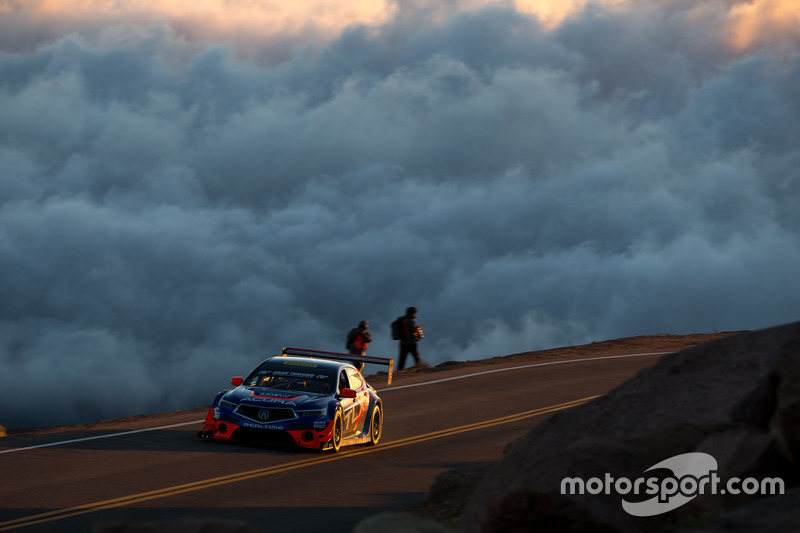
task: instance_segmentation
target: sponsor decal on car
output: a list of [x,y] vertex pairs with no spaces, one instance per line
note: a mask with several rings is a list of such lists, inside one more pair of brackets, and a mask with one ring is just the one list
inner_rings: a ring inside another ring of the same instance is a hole
[[286,400],[281,398],[266,396],[255,396],[247,399],[249,403],[258,402],[262,402],[277,403],[282,405],[295,406],[297,405],[297,402]]
[[285,365],[296,366],[313,367],[317,367],[320,366],[316,363],[307,362],[293,361],[283,361],[282,363]]
[[243,421],[239,425],[242,427],[259,429],[278,430],[285,431],[287,427],[280,425],[266,425],[249,422]]

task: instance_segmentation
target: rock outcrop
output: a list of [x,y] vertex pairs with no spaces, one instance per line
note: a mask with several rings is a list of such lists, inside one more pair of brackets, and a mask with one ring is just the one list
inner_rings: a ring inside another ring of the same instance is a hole
[[[622,496],[616,491],[609,494],[561,494],[561,484],[564,477],[640,479],[648,468],[675,455],[701,451],[717,459],[719,479],[781,477],[787,488],[796,485],[800,454],[800,322],[733,336],[668,355],[621,386],[595,401],[553,416],[510,445],[502,460],[489,468],[463,508],[457,529],[467,533],[574,531],[617,531],[628,533],[671,527],[688,529],[699,524],[711,524],[709,531],[739,531],[731,526],[737,515],[731,511],[757,505],[781,506],[781,498],[798,498],[795,492],[762,501],[757,494],[702,494],[674,510],[653,516],[632,516],[622,508],[622,499],[642,501],[650,496]],[[715,516],[726,516],[722,522],[710,522]]]
[[449,528],[439,523],[429,519],[421,517],[411,513],[397,512],[388,512],[372,516],[360,522],[355,528],[352,533],[455,533],[455,530]]
[[796,533],[800,527],[800,489],[794,489],[781,496],[761,499],[754,503],[717,517],[700,529],[682,530],[676,533]]

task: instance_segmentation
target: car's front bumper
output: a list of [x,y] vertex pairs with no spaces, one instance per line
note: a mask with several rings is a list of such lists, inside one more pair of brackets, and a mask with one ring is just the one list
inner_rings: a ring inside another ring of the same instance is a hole
[[[333,435],[333,421],[316,421],[312,424],[300,422],[270,424],[238,423],[231,420],[219,420],[214,417],[214,409],[210,408],[202,429],[198,434],[201,439],[260,443],[265,444],[286,445],[320,449],[328,447]],[[318,429],[320,422],[324,422],[324,426]]]

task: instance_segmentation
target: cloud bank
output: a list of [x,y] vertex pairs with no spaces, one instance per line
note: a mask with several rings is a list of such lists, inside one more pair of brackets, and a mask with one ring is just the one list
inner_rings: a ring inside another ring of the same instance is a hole
[[[0,425],[16,427],[69,423],[206,405],[232,375],[242,374],[284,346],[341,350],[348,329],[367,318],[376,332],[371,355],[395,355],[387,324],[410,304],[418,307],[426,335],[420,352],[431,363],[484,357],[640,334],[752,329],[795,320],[800,316],[800,93],[800,25],[789,3],[675,0],[580,3],[555,24],[516,4],[396,2],[330,34],[304,24],[271,28],[268,34],[205,32],[174,14],[112,12],[63,18],[48,16],[45,7],[70,7],[65,2],[0,4],[0,363]],[[232,2],[228,20],[245,20]]]

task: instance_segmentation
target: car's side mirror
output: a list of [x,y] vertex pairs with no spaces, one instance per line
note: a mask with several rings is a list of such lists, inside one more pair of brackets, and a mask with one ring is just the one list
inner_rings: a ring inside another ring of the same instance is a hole
[[236,386],[240,386],[243,382],[243,377],[239,376],[235,377],[232,377],[231,380],[231,385]]
[[341,397],[346,398],[354,399],[357,395],[356,391],[353,389],[347,388],[340,390],[340,393]]

